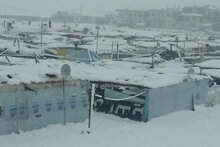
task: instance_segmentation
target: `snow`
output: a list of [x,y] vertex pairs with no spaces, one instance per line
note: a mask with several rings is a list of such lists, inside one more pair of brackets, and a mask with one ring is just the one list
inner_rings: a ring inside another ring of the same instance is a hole
[[[146,64],[144,63],[151,64],[152,62],[152,57],[136,56],[138,57],[126,58],[122,59],[123,61],[132,62],[141,63]],[[154,58],[154,62],[157,63],[155,62],[160,63],[165,61],[159,56],[159,55],[155,55]]]
[[[161,46],[167,49],[171,48],[169,44],[174,42],[177,36],[179,40],[178,46],[181,48],[188,49],[189,51],[193,48],[198,48],[198,44],[203,45],[210,44],[212,47],[219,46],[218,40],[208,40],[208,38],[213,36],[217,39],[215,32],[210,33],[200,32],[202,31],[192,32],[180,30],[156,29],[149,28],[141,29],[134,29],[126,27],[119,27],[112,25],[99,25],[100,28],[99,33],[99,42],[98,53],[110,53],[112,49],[112,42],[114,42],[114,52],[116,52],[116,44],[119,44],[119,51],[125,53],[130,53],[137,54],[146,53],[149,51],[145,48],[151,48],[155,47],[158,39]],[[96,51],[96,36],[97,32],[96,28],[97,24],[91,24],[61,23],[56,23],[52,22],[52,28],[48,28],[48,26],[44,26],[45,31],[43,37],[43,43],[45,43],[45,46],[50,48],[69,47],[74,47],[74,42],[78,42],[81,40],[71,40],[72,43],[67,44],[68,40],[62,35],[71,34],[78,35],[83,38],[90,37],[89,41],[84,45],[80,46],[81,47],[88,49],[92,51]],[[23,22],[16,21],[13,25],[14,29],[8,33],[6,29],[0,26],[0,34],[4,36],[11,37],[18,37],[18,33],[31,33],[31,37],[37,37],[31,40],[38,43],[40,42],[41,22],[32,22],[30,26],[28,25],[28,21],[21,21]],[[124,39],[131,36],[139,38],[133,41],[130,45],[129,43]],[[187,35],[190,40],[196,40],[198,43],[190,41],[185,41]],[[88,34],[82,33],[82,32],[85,28],[88,29]],[[46,24],[49,22],[44,22],[42,23]]]
[[[40,64],[35,64],[35,59],[21,59],[17,58],[9,57],[12,65],[7,64],[5,57],[0,57],[0,62],[5,64],[0,65],[0,72],[1,70],[0,78],[0,82],[8,81],[6,82],[11,85],[22,83],[27,83],[36,82],[36,83],[48,81],[59,80],[62,78],[60,72],[61,66],[66,63],[70,65],[72,73],[70,78],[76,79],[109,82],[113,82],[123,84],[128,84],[147,87],[150,88],[165,87],[165,86],[177,84],[182,82],[186,79],[186,75],[188,68],[185,68],[183,63],[181,63],[178,61],[173,61],[160,64],[153,69],[149,68],[150,65],[120,61],[102,60],[104,61],[95,62],[92,64],[79,63],[67,61],[57,60],[52,59],[44,60],[40,60]],[[45,73],[54,74],[59,78],[55,79],[48,78]],[[11,79],[7,77],[8,74],[14,77]],[[201,76],[197,76],[198,79],[205,78]]]
[[[213,107],[207,108],[203,106],[197,106],[195,112],[189,111],[183,111],[177,112],[161,117],[153,119],[146,123],[133,121],[106,114],[97,113],[93,113],[91,133],[89,134],[86,133],[87,127],[88,121],[76,124],[68,124],[64,126],[60,124],[56,125],[51,125],[45,128],[38,130],[34,130],[30,132],[21,132],[19,135],[15,134],[0,136],[1,146],[6,147],[51,147],[49,146],[58,147],[71,147],[75,146],[82,147],[132,147],[136,146],[141,147],[145,146],[154,147],[219,147],[220,142],[219,137],[220,127],[219,123],[220,119],[220,105],[216,105]],[[82,131],[86,132],[82,133]]]
[[[196,112],[188,111],[182,111],[170,114],[169,115],[153,119],[146,123],[133,121],[106,114],[94,113],[92,124],[91,134],[86,134],[88,120],[84,122],[75,124],[71,123],[66,126],[60,124],[56,125],[51,125],[46,128],[29,132],[22,132],[19,135],[15,134],[0,136],[0,142],[2,147],[47,147],[51,146],[56,147],[64,146],[67,147],[71,146],[88,147],[132,147],[136,146],[165,147],[218,147],[220,143],[219,136],[220,127],[219,123],[220,119],[220,105],[210,108],[206,108],[202,106],[196,107]],[[106,60],[95,62],[91,64],[79,63],[67,61],[50,59],[40,60],[40,64],[35,64],[35,59],[29,59],[8,57],[11,63],[10,65],[4,56],[0,56],[0,83],[7,83],[11,85],[22,83],[29,83],[33,82],[37,83],[62,79],[60,72],[61,66],[66,63],[71,66],[71,74],[70,79],[78,79],[94,81],[113,82],[123,84],[130,84],[152,88],[163,87],[183,82],[186,78],[187,72],[190,66],[177,60],[168,61],[158,64],[152,69],[150,64],[141,64],[144,63],[151,63],[151,57],[148,58],[143,55],[121,61],[114,61]],[[120,52],[126,52],[130,51],[136,54],[140,50],[147,54],[147,50],[136,47],[153,48],[157,45],[155,40],[159,40],[161,46],[169,49],[169,43],[175,41],[175,37],[179,38],[178,46],[192,52],[192,48],[198,48],[199,44],[204,45],[208,43],[212,46],[219,46],[220,42],[219,39],[214,41],[207,40],[211,36],[201,32],[191,32],[171,30],[151,29],[132,29],[125,27],[117,27],[110,25],[100,26],[99,35],[99,44],[98,53],[110,53],[112,48],[112,42],[114,42],[114,52],[116,49],[116,44],[119,44],[119,48]],[[88,43],[82,47],[96,52],[96,24],[69,24],[53,23],[51,28],[44,27],[45,33],[43,36],[43,42],[46,46],[34,46],[30,49],[25,43],[20,42],[21,50],[21,55],[28,55],[32,56],[34,52],[40,55],[44,55],[46,47],[62,47],[73,46],[73,44],[68,44],[65,35],[69,26],[71,27],[68,33],[83,36]],[[16,22],[13,29],[8,33],[4,27],[0,26],[1,35],[8,37],[17,37],[18,32],[28,32],[37,37],[32,41],[40,42],[40,26],[41,22],[32,22],[32,26],[28,26],[26,22]],[[14,54],[18,51],[18,47],[13,45],[13,41],[5,40],[0,40],[0,52],[4,51],[6,47],[9,52]],[[195,65],[202,67],[220,68],[220,60],[211,60]],[[204,73],[217,77],[220,75],[220,70],[214,69],[203,70]],[[139,38],[131,43],[133,44],[128,44],[124,38],[133,36]],[[84,34],[78,33],[85,28],[94,34]],[[183,42],[186,36],[199,41],[189,41]],[[53,74],[58,77],[53,79],[46,76],[46,74]],[[159,63],[163,60],[159,57],[154,57]],[[81,40],[72,38],[71,42],[77,42]],[[197,79],[204,78],[204,76],[195,75]],[[198,67],[193,67],[198,74],[199,72]],[[8,79],[8,74],[12,77]]]
[[209,61],[205,61],[201,63],[196,64],[197,66],[205,68],[219,68],[220,70],[220,60],[207,60]]
[[203,69],[202,72],[203,74],[207,74],[214,77],[219,78],[220,78],[220,68],[219,70],[215,69]]
[[[20,46],[20,55],[33,56],[34,54],[35,53],[39,55],[43,55],[47,54],[45,53],[45,49],[49,50],[50,49],[46,49],[48,48],[44,46],[37,46],[26,44],[22,42],[19,42]],[[16,42],[14,45],[14,40],[0,40],[0,52],[5,51],[3,50],[7,49],[7,53],[14,54],[19,51],[18,43]],[[54,50],[50,50],[52,52],[54,52]]]

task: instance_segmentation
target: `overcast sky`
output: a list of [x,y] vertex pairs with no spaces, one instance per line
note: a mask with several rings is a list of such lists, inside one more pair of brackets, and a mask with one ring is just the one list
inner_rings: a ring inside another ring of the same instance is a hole
[[67,11],[72,12],[79,13],[81,8],[81,13],[85,15],[89,14],[92,15],[99,15],[113,12],[115,8],[116,9],[120,8],[137,9],[149,9],[173,7],[178,7],[182,8],[183,6],[206,5],[208,4],[218,6],[216,7],[220,8],[220,0],[0,0],[0,14],[9,14],[26,15],[49,16],[53,13],[60,10],[63,11]]

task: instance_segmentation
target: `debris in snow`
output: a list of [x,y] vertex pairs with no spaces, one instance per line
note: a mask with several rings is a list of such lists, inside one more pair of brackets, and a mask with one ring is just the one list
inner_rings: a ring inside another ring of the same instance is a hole
[[10,79],[14,78],[9,74],[6,76]]
[[58,77],[54,74],[50,74],[46,73],[45,75],[50,78],[53,78],[54,79]]

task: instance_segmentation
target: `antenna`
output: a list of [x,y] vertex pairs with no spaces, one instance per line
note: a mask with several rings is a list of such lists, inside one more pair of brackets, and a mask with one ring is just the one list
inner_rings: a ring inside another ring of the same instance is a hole
[[66,105],[65,92],[65,82],[64,84],[66,78],[67,79],[69,77],[71,73],[71,69],[69,65],[68,64],[64,64],[61,68],[61,74],[63,78],[63,106],[64,120],[64,125],[66,125],[66,108],[65,103]]
[[61,68],[61,74],[64,79],[66,79],[70,76],[71,72],[71,69],[69,65],[68,64],[64,64]]

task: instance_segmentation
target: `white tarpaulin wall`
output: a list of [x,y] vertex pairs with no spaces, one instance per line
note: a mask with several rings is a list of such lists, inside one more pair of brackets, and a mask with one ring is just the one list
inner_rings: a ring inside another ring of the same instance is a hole
[[213,106],[215,104],[220,104],[220,85],[215,85],[217,86],[213,86],[208,89],[208,93],[206,103],[207,106]]
[[216,104],[220,104],[220,85],[216,86],[215,87],[215,94]]
[[[0,134],[8,134],[13,132],[18,133],[18,130],[27,131],[40,128],[45,127],[50,124],[64,123],[64,110],[63,89],[62,82],[58,82],[60,83],[50,84],[46,83],[42,84],[36,84],[28,85],[29,87],[25,89],[23,85],[13,86],[8,86],[6,90],[6,88],[1,87],[0,94],[0,106],[1,110],[0,117]],[[88,100],[87,87],[88,85],[86,81],[68,81],[68,83],[65,87],[65,99],[66,97],[65,105],[66,109],[65,114],[66,118],[66,122],[81,122],[88,118]]]

